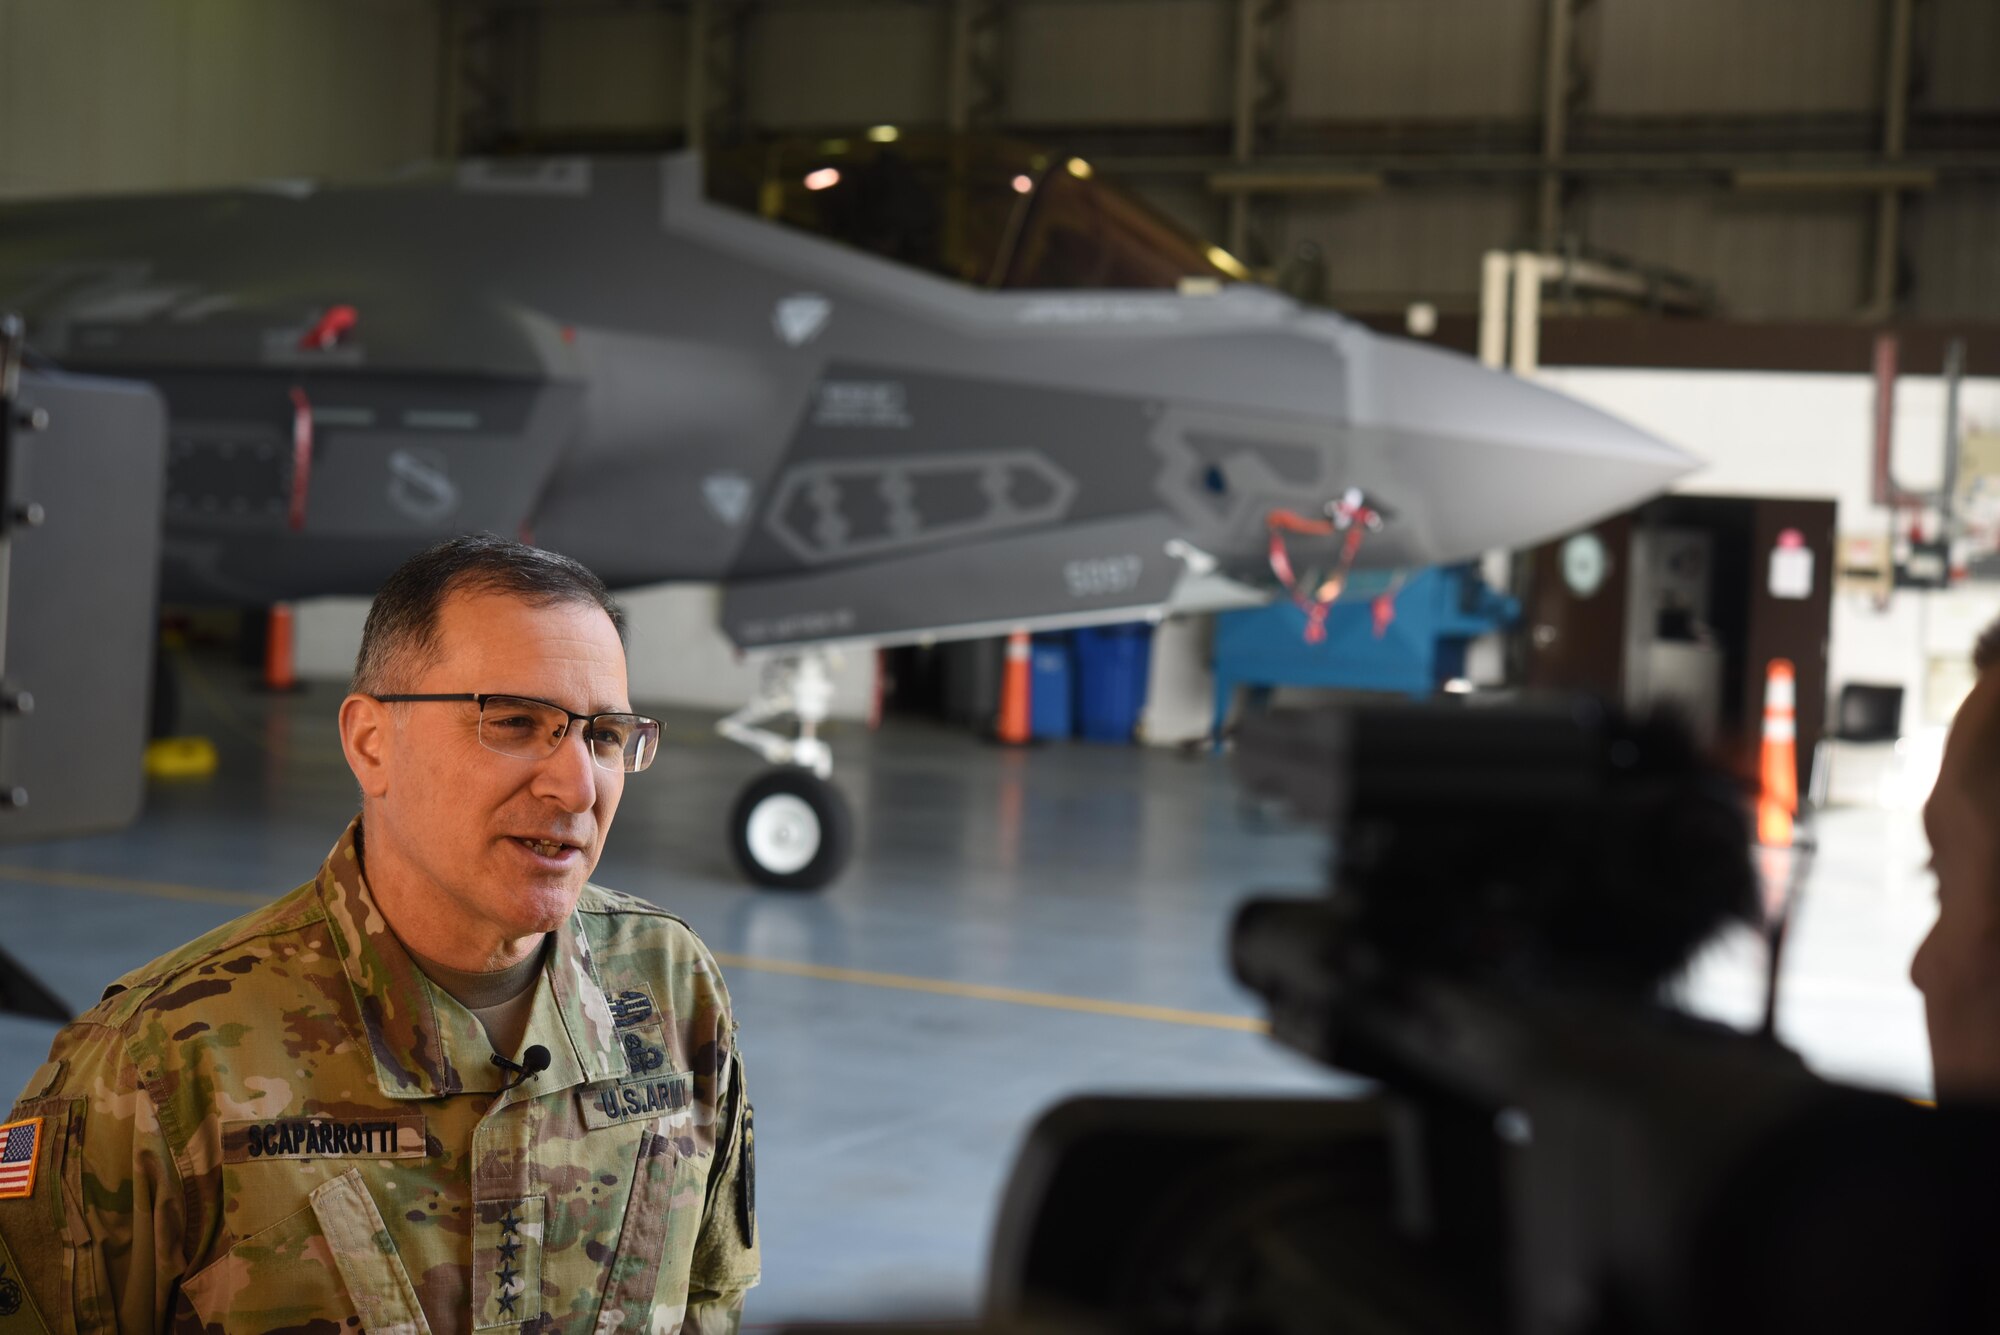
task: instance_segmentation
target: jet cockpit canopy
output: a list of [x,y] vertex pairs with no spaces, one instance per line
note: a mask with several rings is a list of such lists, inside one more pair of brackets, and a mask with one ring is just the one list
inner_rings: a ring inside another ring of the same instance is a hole
[[715,201],[970,285],[992,289],[1162,289],[1246,279],[1251,275],[1235,258],[1099,176],[1087,161],[991,136],[903,133],[885,125],[848,138],[787,138],[708,153],[707,192]]

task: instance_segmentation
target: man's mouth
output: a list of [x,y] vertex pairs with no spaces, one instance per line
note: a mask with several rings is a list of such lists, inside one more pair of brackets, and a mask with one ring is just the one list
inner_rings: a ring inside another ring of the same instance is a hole
[[580,851],[576,845],[553,839],[541,839],[516,836],[516,841],[540,856],[547,858],[560,858],[572,850]]

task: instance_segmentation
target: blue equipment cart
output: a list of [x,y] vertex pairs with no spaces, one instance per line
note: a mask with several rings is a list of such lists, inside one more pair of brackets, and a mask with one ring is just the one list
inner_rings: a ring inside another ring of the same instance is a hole
[[1265,607],[1224,613],[1217,616],[1213,652],[1215,691],[1214,735],[1219,738],[1238,686],[1300,686],[1397,693],[1424,699],[1464,672],[1467,645],[1474,638],[1506,628],[1520,617],[1519,600],[1488,588],[1474,563],[1426,569],[1409,576],[1393,598],[1393,618],[1378,636],[1373,603],[1390,585],[1390,576],[1356,576],[1348,592],[1327,610],[1324,639],[1316,644],[1306,642],[1307,615],[1293,602],[1283,599]]

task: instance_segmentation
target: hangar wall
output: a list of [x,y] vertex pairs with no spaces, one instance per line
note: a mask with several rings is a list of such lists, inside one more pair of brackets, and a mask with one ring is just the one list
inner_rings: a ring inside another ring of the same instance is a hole
[[[1258,163],[1376,172],[1380,187],[1257,195],[1247,208],[1247,259],[1275,268],[1315,245],[1325,265],[1324,297],[1343,310],[1391,310],[1421,299],[1454,311],[1475,305],[1479,253],[1538,241],[1543,170],[1560,154],[1553,234],[1712,282],[1723,314],[1770,318],[1848,317],[1875,300],[1881,193],[1852,185],[1774,190],[1734,186],[1735,169],[1899,162],[1935,171],[1935,181],[1900,193],[1893,238],[1898,307],[1917,316],[1968,316],[2000,307],[2000,273],[1965,241],[1999,226],[2000,10],[1985,0],[1916,0],[1900,146],[1890,151],[1886,61],[1895,0],[1566,0],[1572,29],[1557,68],[1549,59],[1552,0],[1288,0],[1256,6],[1276,16],[1256,82],[1252,153]],[[1200,232],[1227,238],[1230,206],[1207,179],[1233,161],[1238,0],[968,0],[967,8],[992,15],[992,64],[971,122],[1088,154]],[[947,121],[952,4],[945,0],[764,0],[742,19],[732,125],[746,131],[816,132],[878,122],[937,126]],[[540,8],[520,40],[536,69],[533,95],[515,99],[502,141],[515,144],[676,143],[687,124],[688,25],[680,13],[576,11]],[[606,94],[605,70],[629,74],[642,91]],[[1552,91],[1562,127],[1552,151],[1546,114]]]
[[[1673,488],[1680,493],[1835,499],[1841,534],[1888,534],[1891,512],[1872,502],[1874,384],[1865,375],[1549,368],[1538,377],[1546,384],[1618,414],[1705,458],[1708,465]],[[1965,665],[1978,630],[2000,614],[2000,583],[1969,581],[1939,592],[1902,592],[1880,610],[1865,596],[1836,594],[1827,666],[1832,690],[1852,681],[1905,686],[1905,729],[1946,722],[1971,676]],[[1940,377],[1905,375],[1896,384],[1892,464],[1898,482],[1919,491],[1938,486],[1942,477],[1946,387]],[[1961,418],[1968,427],[2000,427],[2000,378],[1967,378],[1961,389]]]
[[[1479,253],[1535,240],[1549,89],[1558,88],[1565,143],[1557,229],[1585,243],[1712,280],[1727,314],[1776,318],[1850,315],[1870,299],[1879,196],[1861,189],[1773,193],[1729,188],[1731,163],[1872,158],[1883,140],[1886,29],[1895,0],[1599,0],[1577,5],[1560,82],[1549,83],[1550,0],[1287,0],[1276,5],[1250,149],[1259,161],[1347,165],[1381,174],[1381,189],[1256,196],[1247,209],[1250,258],[1280,266],[1310,243],[1324,259],[1326,298],[1347,310],[1389,310],[1418,299],[1461,310],[1475,302]],[[368,176],[432,153],[475,120],[494,148],[659,147],[679,142],[689,121],[691,3],[464,5],[491,20],[479,47],[441,44],[445,9],[425,0],[211,0],[198,5],[112,0],[0,0],[0,197],[211,184],[276,175]],[[991,0],[995,65],[975,123],[1089,150],[1190,226],[1220,238],[1230,209],[1205,178],[1231,160],[1238,0]],[[1968,316],[2000,308],[2000,252],[1976,242],[2000,227],[2000,159],[1990,150],[2000,117],[2000,10],[1985,0],[1917,0],[1904,156],[1939,169],[1935,185],[1901,195],[1899,238],[1902,307],[1915,315]],[[741,14],[733,113],[744,130],[812,130],[879,121],[940,126],[950,104],[951,0],[766,0],[716,10]],[[466,84],[477,54],[492,106],[474,107]]]
[[436,139],[439,20],[433,6],[411,0],[207,0],[197,5],[135,0],[0,0],[0,198],[212,186],[268,178],[372,176],[430,154]]
[[[1475,303],[1479,253],[1535,240],[1551,87],[1558,89],[1565,144],[1557,229],[1583,242],[1712,280],[1727,314],[1778,318],[1851,315],[1870,298],[1879,198],[1863,188],[1774,193],[1729,188],[1731,163],[1875,158],[1882,146],[1889,0],[1569,0],[1574,24],[1559,81],[1549,82],[1550,0],[1283,0],[1259,83],[1252,151],[1259,161],[1343,164],[1380,173],[1381,189],[1256,196],[1247,211],[1250,258],[1279,266],[1313,244],[1325,262],[1325,297],[1346,310],[1391,310],[1418,298],[1457,310]],[[435,152],[473,118],[497,148],[660,147],[679,142],[689,121],[691,3],[462,5],[489,18],[479,77],[495,105],[470,106],[471,46],[442,44],[445,8],[422,0],[207,0],[197,5],[115,0],[0,0],[0,197],[213,184],[272,176],[369,176]],[[1205,178],[1230,161],[1238,0],[985,0],[969,7],[994,13],[994,66],[975,124],[1089,150],[1190,226],[1224,237],[1230,207]],[[2000,159],[1991,148],[2000,117],[2000,9],[1985,0],[1916,0],[1904,157],[1937,168],[1936,184],[1900,196],[1901,307],[1918,316],[1972,316],[2000,308],[2000,250],[1979,243],[2000,228]],[[950,103],[951,0],[766,0],[741,12],[734,113],[744,130],[810,130],[881,121],[941,126]]]

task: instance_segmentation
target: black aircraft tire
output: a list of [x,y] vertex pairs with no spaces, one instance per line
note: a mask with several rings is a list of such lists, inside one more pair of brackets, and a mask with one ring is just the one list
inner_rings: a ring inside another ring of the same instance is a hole
[[761,774],[742,790],[731,813],[730,834],[732,854],[747,879],[764,888],[805,891],[820,889],[843,871],[852,853],[852,818],[844,796],[830,783],[800,768],[780,767]]

